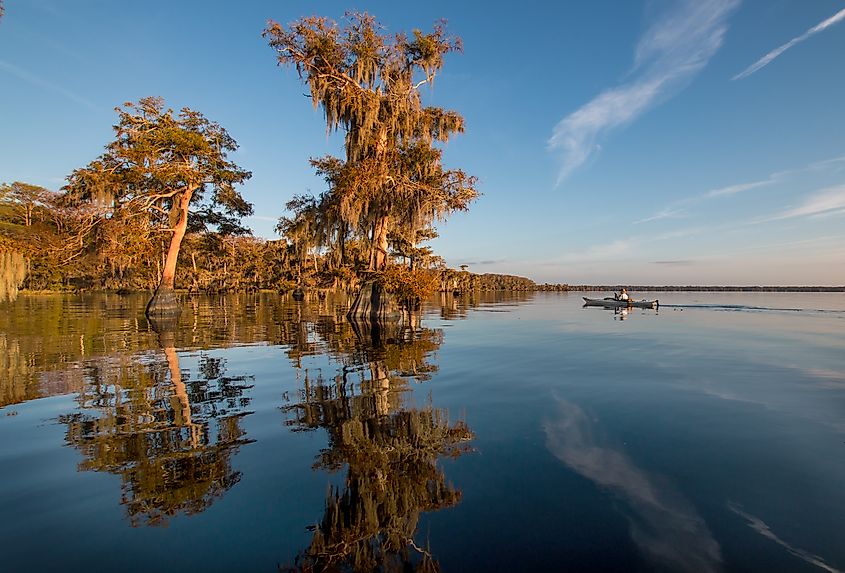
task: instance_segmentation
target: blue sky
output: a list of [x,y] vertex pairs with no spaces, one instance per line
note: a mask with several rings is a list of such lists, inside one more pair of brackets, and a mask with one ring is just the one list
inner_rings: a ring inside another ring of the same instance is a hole
[[255,175],[242,190],[257,210],[248,222],[258,235],[273,238],[273,226],[292,194],[324,190],[308,165],[308,157],[340,153],[340,138],[326,135],[322,114],[313,110],[293,69],[277,68],[273,52],[259,35],[269,18],[285,23],[313,13],[340,19],[346,10],[367,10],[390,32],[429,27],[441,17],[464,42],[464,53],[450,55],[427,99],[429,103],[457,110],[466,117],[467,131],[446,146],[445,163],[478,176],[482,197],[466,212],[438,226],[442,235],[432,245],[453,266],[468,262],[472,271],[522,274],[540,282],[656,284],[845,284],[845,73],[845,0],[695,0],[572,2],[350,2],[258,1],[237,3],[208,1],[8,0],[0,29],[0,181],[22,180],[58,190],[67,174],[97,156],[110,138],[116,104],[158,94],[174,108],[189,106],[220,122],[242,145],[235,158]]

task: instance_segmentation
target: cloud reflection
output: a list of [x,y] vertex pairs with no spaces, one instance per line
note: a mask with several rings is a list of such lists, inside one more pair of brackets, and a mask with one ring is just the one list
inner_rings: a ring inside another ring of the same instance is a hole
[[577,405],[558,399],[558,417],[544,423],[547,449],[573,470],[600,486],[609,489],[629,507],[628,518],[631,538],[646,555],[673,571],[704,573],[721,571],[722,552],[703,519],[692,505],[677,491],[658,477],[636,466],[624,453],[602,444],[596,433],[596,425]]
[[751,528],[761,535],[783,547],[787,551],[791,554],[813,565],[830,573],[843,573],[842,571],[833,567],[828,564],[820,557],[798,548],[792,546],[776,535],[766,523],[759,518],[745,512],[741,508],[735,504],[729,504],[729,508],[738,515],[745,519]]

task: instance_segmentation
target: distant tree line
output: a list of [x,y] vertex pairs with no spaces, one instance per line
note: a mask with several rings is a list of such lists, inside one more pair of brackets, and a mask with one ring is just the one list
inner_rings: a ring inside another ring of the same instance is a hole
[[513,275],[489,274],[474,274],[464,270],[459,271],[451,269],[445,269],[440,276],[440,292],[446,292],[495,291],[505,290],[510,291],[535,291],[537,286],[533,281],[527,278]]

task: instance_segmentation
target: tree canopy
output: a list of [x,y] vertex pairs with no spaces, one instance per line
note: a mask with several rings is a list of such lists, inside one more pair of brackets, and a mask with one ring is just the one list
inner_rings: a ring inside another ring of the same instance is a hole
[[477,195],[474,178],[459,170],[445,170],[441,162],[442,150],[434,145],[464,130],[463,118],[456,112],[423,105],[420,88],[433,82],[446,54],[461,49],[460,39],[449,37],[440,21],[429,34],[415,29],[411,35],[385,35],[372,15],[351,12],[345,27],[322,17],[306,17],[285,27],[271,20],[263,33],[277,53],[278,64],[294,66],[303,82],[308,85],[313,106],[323,109],[327,129],[345,131],[345,159],[328,156],[311,162],[326,181],[329,190],[314,201],[318,212],[322,214],[321,239],[338,245],[350,237],[365,241],[369,247],[369,270],[383,270],[388,263],[388,238],[391,233],[416,243],[417,233],[456,210],[465,210]]
[[163,98],[149,97],[116,109],[118,116],[114,141],[108,144],[104,153],[85,167],[75,170],[68,178],[65,200],[70,204],[86,202],[102,205],[110,210],[110,219],[129,228],[130,234],[142,239],[159,232],[171,233],[167,257],[161,275],[160,289],[173,290],[176,264],[182,241],[190,224],[194,229],[203,228],[209,223],[225,228],[234,234],[247,232],[239,223],[239,218],[252,213],[252,207],[235,188],[252,176],[228,158],[228,154],[237,149],[237,142],[218,124],[209,120],[199,112],[184,107],[176,116],[171,109],[165,108]]

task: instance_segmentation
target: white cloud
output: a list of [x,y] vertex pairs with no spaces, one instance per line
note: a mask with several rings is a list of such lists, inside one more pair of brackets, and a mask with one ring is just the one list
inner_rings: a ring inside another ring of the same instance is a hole
[[784,211],[771,217],[764,219],[764,221],[774,221],[800,217],[828,215],[841,214],[845,209],[845,185],[840,185],[820,190],[816,192],[804,201],[804,203],[796,207]]
[[809,167],[812,169],[826,169],[832,167],[838,167],[842,164],[845,164],[845,155],[836,157],[830,159],[819,161],[814,163]]
[[672,207],[668,207],[646,218],[635,221],[633,224],[639,224],[658,220],[683,218],[687,216],[686,210]]
[[650,108],[683,89],[708,62],[722,44],[727,27],[726,20],[740,0],[686,0],[676,2],[673,9],[665,13],[647,29],[640,39],[636,49],[632,80],[618,87],[606,90],[589,102],[560,121],[556,126],[548,144],[549,150],[562,152],[562,162],[558,179],[558,184],[587,161],[592,154],[599,149],[598,140],[605,132],[630,123]]
[[812,36],[845,19],[845,9],[842,9],[834,15],[808,30],[808,31],[773,50],[743,71],[732,78],[734,80],[742,79],[752,74],[770,63],[784,52],[797,44],[806,40]]
[[711,190],[705,193],[703,197],[710,198],[722,196],[733,195],[752,189],[769,185],[777,181],[777,173],[764,180],[757,181],[733,185]]
[[[836,172],[845,162],[845,156],[839,156],[814,162],[801,168],[796,168],[775,172],[760,180],[730,185],[710,190],[698,195],[681,199],[671,203],[665,208],[651,216],[634,221],[633,224],[637,224],[672,218],[676,218],[689,215],[689,211],[681,206],[688,207],[712,199],[733,196],[747,191],[781,183],[797,175],[811,171],[820,172]],[[756,218],[753,222],[760,222]]]
[[648,82],[643,82],[607,91],[601,94],[596,98],[558,123],[549,142],[550,150],[563,150],[563,161],[559,176],[559,183],[576,169],[586,162],[591,154],[599,149],[596,140],[602,131],[627,123],[644,112],[660,93],[661,82],[659,78]]

